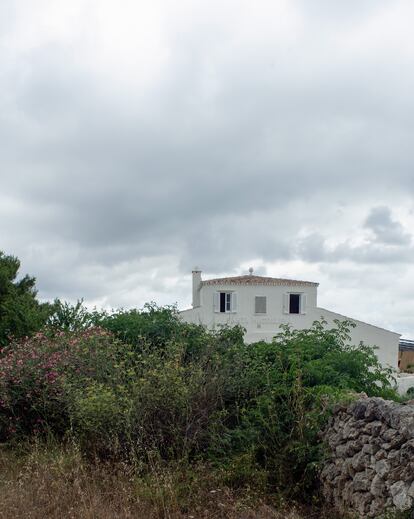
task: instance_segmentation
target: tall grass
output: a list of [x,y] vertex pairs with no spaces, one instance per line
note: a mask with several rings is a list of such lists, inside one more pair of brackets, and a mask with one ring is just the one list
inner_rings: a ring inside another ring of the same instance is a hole
[[[252,490],[238,491],[225,486],[221,480],[221,475],[202,465],[191,469],[177,465],[153,465],[145,476],[139,477],[128,465],[85,461],[76,445],[64,448],[54,445],[41,445],[37,444],[23,453],[0,448],[0,519],[197,519],[304,519],[304,512],[292,506],[288,508],[278,501],[272,502]],[[322,517],[319,510],[314,516],[308,509],[306,517]]]

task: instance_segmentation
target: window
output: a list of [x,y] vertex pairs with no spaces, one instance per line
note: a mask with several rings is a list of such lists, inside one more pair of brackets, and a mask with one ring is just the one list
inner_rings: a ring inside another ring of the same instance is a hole
[[220,312],[230,312],[231,310],[231,304],[232,294],[227,292],[221,292],[220,295]]
[[231,313],[236,311],[236,292],[216,292],[214,295],[214,311],[222,313]]
[[267,309],[266,306],[267,301],[266,300],[266,296],[256,296],[255,299],[255,313],[258,314],[266,314]]
[[307,295],[304,293],[285,293],[283,297],[284,297],[283,309],[285,314],[306,314],[307,302]]
[[301,295],[299,294],[289,294],[289,313],[292,314],[299,314],[300,312],[300,305]]

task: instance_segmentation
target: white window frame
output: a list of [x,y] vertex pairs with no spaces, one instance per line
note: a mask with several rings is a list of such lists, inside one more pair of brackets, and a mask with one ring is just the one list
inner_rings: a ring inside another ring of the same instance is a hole
[[[303,292],[298,292],[294,291],[296,292],[289,292],[285,294],[284,295],[284,313],[290,315],[304,315],[306,314],[307,306],[307,294]],[[299,295],[299,313],[291,313],[290,310],[290,296],[292,295]]]
[[[215,292],[213,296],[214,298],[214,313],[224,314],[237,313],[237,292],[229,290],[220,290]],[[225,293],[225,311],[223,312],[220,311],[220,294]]]

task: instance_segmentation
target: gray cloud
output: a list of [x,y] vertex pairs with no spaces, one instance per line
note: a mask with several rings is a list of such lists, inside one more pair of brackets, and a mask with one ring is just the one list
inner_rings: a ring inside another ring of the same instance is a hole
[[321,233],[315,232],[306,236],[298,242],[297,254],[306,261],[313,262],[332,262],[351,261],[355,263],[376,264],[409,264],[414,256],[414,248],[411,243],[412,237],[399,222],[393,219],[391,210],[385,206],[371,208],[362,226],[370,231],[369,237],[364,237],[362,242],[356,244],[350,239],[331,245]]
[[376,207],[372,209],[365,222],[365,227],[369,229],[373,232],[376,242],[392,245],[409,245],[411,242],[411,238],[410,234],[406,232],[400,222],[393,220],[390,209],[387,207]]
[[[414,9],[406,2],[358,2],[340,6],[325,1],[265,2],[261,5],[202,3],[196,13],[191,3],[181,0],[172,12],[166,2],[158,1],[146,7],[127,1],[122,13],[113,1],[60,3],[44,0],[35,8],[28,3],[23,8],[5,0],[0,10],[0,247],[22,257],[24,268],[37,276],[42,297],[85,297],[89,302],[108,305],[139,305],[148,299],[190,301],[188,272],[195,263],[212,275],[239,272],[252,262],[272,275],[315,267],[314,276],[323,276],[326,267],[345,263],[383,268],[382,276],[391,276],[389,264],[410,267],[413,252],[408,232],[414,187],[412,142],[414,103],[412,97],[414,40],[406,21]],[[399,323],[398,308],[391,311]],[[366,307],[357,308],[363,318]]]

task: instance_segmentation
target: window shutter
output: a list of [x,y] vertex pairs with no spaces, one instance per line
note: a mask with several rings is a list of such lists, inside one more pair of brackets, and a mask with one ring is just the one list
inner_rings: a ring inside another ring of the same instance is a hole
[[213,308],[214,312],[218,312],[219,310],[219,301],[220,293],[218,292],[214,292],[213,297]]
[[306,294],[302,294],[301,296],[300,305],[300,313],[302,314],[306,314],[307,306],[307,296]]
[[283,296],[283,311],[285,314],[289,314],[289,294],[287,293],[286,292]]
[[267,299],[266,301],[266,296],[256,296],[255,299],[255,314],[266,314],[267,308],[266,309],[267,304],[266,306]]
[[231,311],[233,312],[237,312],[237,293],[235,292],[233,292],[231,298]]

